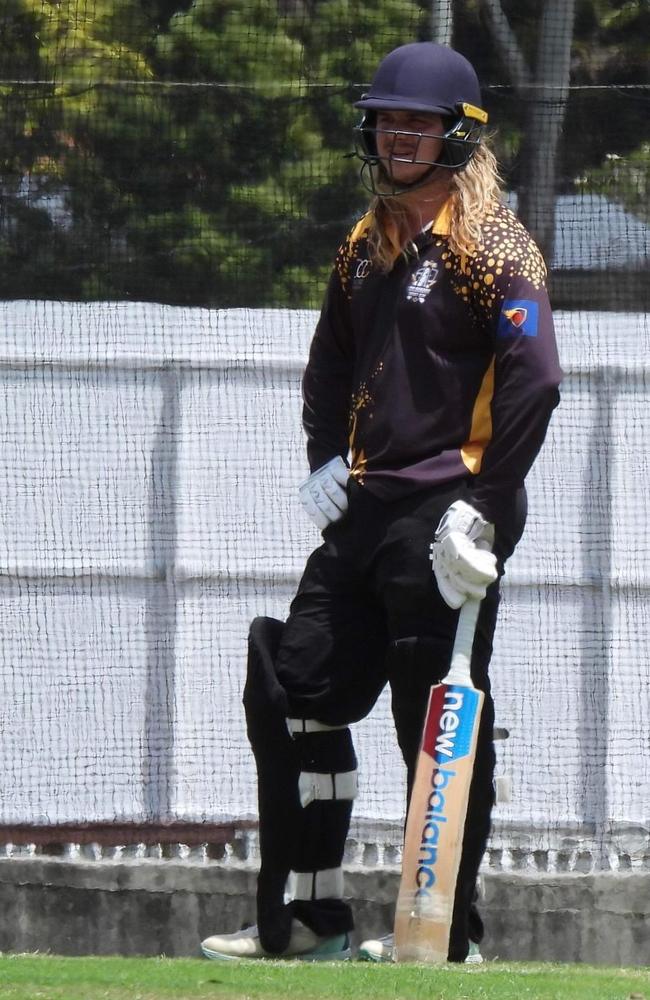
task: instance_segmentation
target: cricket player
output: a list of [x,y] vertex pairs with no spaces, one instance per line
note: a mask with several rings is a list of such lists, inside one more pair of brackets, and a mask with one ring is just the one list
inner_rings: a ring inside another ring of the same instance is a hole
[[[207,937],[201,948],[209,959],[269,958],[342,959],[350,955],[351,910],[344,898],[342,861],[357,784],[357,762],[349,726],[368,715],[385,685],[390,684],[395,727],[411,786],[429,690],[448,670],[459,609],[468,596],[482,600],[471,665],[473,684],[485,693],[451,931],[448,960],[462,963],[483,932],[474,900],[477,875],[488,837],[493,799],[493,705],[488,672],[504,565],[522,534],[526,515],[525,479],[544,440],[561,379],[542,256],[523,226],[501,200],[496,162],[483,135],[487,119],[476,74],[467,59],[448,47],[420,41],[394,49],[381,61],[369,91],[356,104],[363,114],[355,133],[361,180],[372,196],[368,211],[343,241],[334,264],[304,376],[304,425],[311,474],[299,490],[304,507],[322,532],[322,543],[310,557],[286,622],[257,617],[251,625],[244,705],[258,776],[261,867],[257,887],[257,923],[246,930]],[[361,946],[366,958],[391,958],[390,940]]]

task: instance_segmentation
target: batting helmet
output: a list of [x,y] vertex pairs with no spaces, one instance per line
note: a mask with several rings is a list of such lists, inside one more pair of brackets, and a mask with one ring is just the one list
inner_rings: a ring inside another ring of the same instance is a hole
[[[354,106],[363,110],[363,117],[356,129],[356,155],[363,161],[360,173],[365,186],[375,194],[398,194],[427,182],[436,166],[459,170],[468,163],[480,142],[482,128],[489,118],[481,106],[480,86],[475,70],[466,58],[451,48],[431,42],[417,42],[404,45],[390,52],[380,63],[369,90]],[[431,167],[415,184],[405,185],[400,189],[385,191],[386,182],[391,181],[390,170],[378,157],[376,137],[377,112],[382,110],[402,110],[441,115],[444,124],[443,153],[435,163],[423,161]]]

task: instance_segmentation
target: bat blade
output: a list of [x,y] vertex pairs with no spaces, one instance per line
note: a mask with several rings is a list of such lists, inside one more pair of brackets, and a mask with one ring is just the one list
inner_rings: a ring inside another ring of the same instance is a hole
[[480,716],[484,698],[483,693],[472,686],[468,668],[464,683],[450,683],[452,672],[431,690],[406,827],[401,879],[394,926],[396,961],[447,962],[450,931]]

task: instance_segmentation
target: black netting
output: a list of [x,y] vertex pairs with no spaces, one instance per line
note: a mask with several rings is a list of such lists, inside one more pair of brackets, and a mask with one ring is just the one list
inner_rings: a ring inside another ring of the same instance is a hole
[[[428,38],[452,44],[472,60],[481,79],[508,200],[538,239],[547,257],[565,379],[563,401],[531,480],[531,518],[507,577],[493,667],[499,722],[511,730],[501,768],[513,776],[513,801],[498,818],[493,851],[566,868],[582,857],[619,868],[648,862],[648,656],[643,641],[648,583],[647,420],[649,327],[650,15],[646,0],[592,2],[493,0],[428,3],[399,0],[0,0],[0,373],[2,384],[0,631],[2,673],[0,823],[55,824],[85,821],[148,822],[235,819],[255,813],[254,778],[240,708],[247,625],[256,613],[284,615],[304,559],[318,539],[299,511],[294,491],[306,472],[300,425],[299,380],[332,258],[343,235],[367,204],[352,157],[353,100],[364,91],[380,58],[399,43]],[[385,700],[358,735],[362,762],[361,820],[401,828],[403,777]]]
[[[648,109],[647,10],[642,3],[579,10],[571,47],[569,5],[548,4],[545,19],[538,4],[502,4],[509,28],[487,12],[494,4],[455,3],[435,24],[428,5],[397,0],[359,5],[328,2],[205,2],[190,4],[8,2],[3,0],[0,16],[2,28],[2,188],[0,293],[4,298],[130,299],[213,306],[317,306],[330,261],[343,231],[365,204],[354,161],[347,158],[355,116],[350,104],[368,82],[380,57],[399,43],[429,37],[433,29],[474,61],[483,83],[507,187],[518,194],[521,215],[536,234],[558,274],[553,288],[562,307],[581,307],[597,293],[600,308],[615,309],[633,293],[647,297]],[[557,247],[557,230],[574,225],[580,252]],[[620,301],[613,283],[600,280],[613,266],[624,271]],[[640,230],[624,254],[616,252],[631,226]]]

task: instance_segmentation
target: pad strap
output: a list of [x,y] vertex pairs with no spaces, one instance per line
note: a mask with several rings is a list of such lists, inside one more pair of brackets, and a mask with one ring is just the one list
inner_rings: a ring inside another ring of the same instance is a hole
[[292,880],[294,880],[294,899],[304,901],[329,898],[342,898],[344,885],[343,874],[343,869],[340,867],[321,871],[292,873]]
[[301,804],[304,808],[312,802],[320,800],[351,800],[356,797],[358,789],[358,774],[356,769],[347,772],[331,773],[301,772],[299,778],[299,792]]
[[335,731],[348,728],[347,724],[341,725],[328,725],[314,719],[288,718],[287,723],[291,735],[314,733]]

